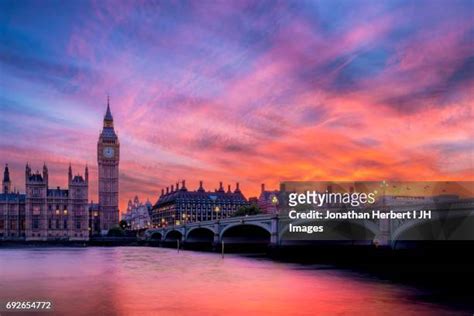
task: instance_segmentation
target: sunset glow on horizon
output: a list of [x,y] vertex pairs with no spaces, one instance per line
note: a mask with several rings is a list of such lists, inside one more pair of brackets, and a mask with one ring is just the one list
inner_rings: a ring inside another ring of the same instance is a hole
[[120,210],[125,210],[127,201],[137,195],[154,203],[162,189],[185,178],[188,189],[196,189],[202,179],[206,190],[214,190],[222,180],[225,186],[238,182],[246,198],[258,195],[262,182],[270,189],[277,189],[280,181],[341,180],[474,180],[473,156],[474,52],[474,1],[389,2],[363,1],[84,1],[1,1],[0,6],[0,167],[8,163],[14,186],[23,193],[25,164],[41,171],[44,161],[49,167],[50,187],[66,186],[68,165],[72,164],[73,172],[83,174],[87,163],[90,173],[89,199],[97,200],[97,142],[106,108],[108,93],[120,145]]

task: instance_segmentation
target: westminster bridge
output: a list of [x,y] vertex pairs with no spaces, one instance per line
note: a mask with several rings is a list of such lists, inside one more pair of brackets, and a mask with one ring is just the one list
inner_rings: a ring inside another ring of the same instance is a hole
[[[148,241],[164,245],[180,245],[207,244],[216,246],[237,244],[248,245],[266,245],[274,247],[314,243],[373,245],[387,246],[395,248],[403,241],[438,240],[474,240],[474,199],[445,203],[437,203],[433,205],[410,204],[396,207],[396,211],[401,213],[414,210],[431,210],[431,218],[411,219],[352,219],[336,220],[332,219],[310,220],[301,220],[291,219],[286,215],[264,214],[239,217],[231,217],[208,221],[185,223],[181,225],[147,229],[142,238]],[[289,223],[293,225],[324,225],[325,231],[321,233],[289,232]],[[328,212],[341,212],[341,209],[333,209]],[[389,210],[388,205],[385,211]]]

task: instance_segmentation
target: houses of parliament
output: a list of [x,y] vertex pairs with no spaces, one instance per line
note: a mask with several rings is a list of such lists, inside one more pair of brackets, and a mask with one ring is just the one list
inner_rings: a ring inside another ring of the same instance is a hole
[[0,195],[0,240],[49,241],[59,240],[64,241],[88,241],[91,235],[105,235],[109,229],[118,224],[119,220],[119,162],[120,144],[114,129],[114,122],[110,107],[109,100],[107,100],[107,109],[103,121],[103,128],[97,143],[98,179],[98,191],[99,199],[98,203],[89,203],[88,195],[89,191],[89,173],[86,165],[83,175],[74,175],[70,165],[68,172],[68,188],[50,187],[48,166],[44,164],[41,171],[33,171],[28,163],[25,168],[25,189],[24,193],[13,190],[9,167],[6,165],[3,173],[2,188]]

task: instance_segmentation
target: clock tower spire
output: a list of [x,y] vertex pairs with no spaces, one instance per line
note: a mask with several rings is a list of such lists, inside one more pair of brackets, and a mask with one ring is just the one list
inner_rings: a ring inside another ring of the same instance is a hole
[[110,106],[110,99],[108,95],[107,97],[107,108],[106,113],[104,117],[104,122],[103,127],[106,128],[112,128],[113,130],[113,117],[111,113]]
[[103,122],[103,128],[98,141],[97,150],[98,172],[98,186],[100,217],[100,234],[106,234],[110,228],[118,225],[119,221],[119,154],[120,146],[117,134],[114,129],[114,122],[110,107],[110,99],[108,95],[107,100],[107,107]]

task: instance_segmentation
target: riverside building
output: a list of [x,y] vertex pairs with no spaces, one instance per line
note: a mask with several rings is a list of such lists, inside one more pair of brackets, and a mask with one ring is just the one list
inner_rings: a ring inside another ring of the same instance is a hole
[[219,188],[213,191],[206,191],[203,186],[203,182],[201,181],[198,189],[194,191],[189,191],[186,187],[184,179],[180,187],[178,182],[177,184],[162,190],[161,194],[152,209],[152,223],[153,227],[161,227],[184,224],[190,222],[213,220],[226,218],[230,216],[241,207],[250,205],[240,190],[238,182],[234,191],[232,191],[230,185],[225,191],[221,181]]

